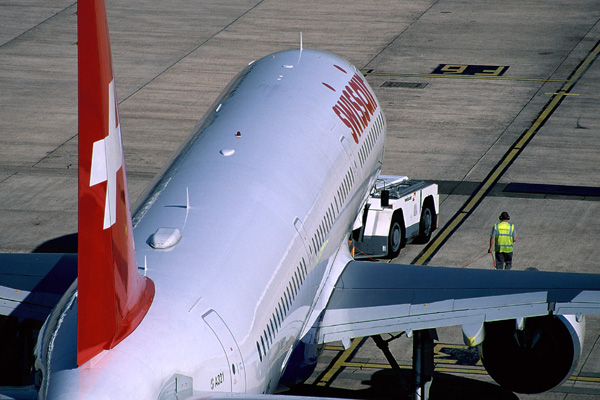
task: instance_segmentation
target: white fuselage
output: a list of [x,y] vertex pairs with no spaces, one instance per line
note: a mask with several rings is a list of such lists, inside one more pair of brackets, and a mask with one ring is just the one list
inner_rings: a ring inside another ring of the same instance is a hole
[[[133,221],[138,266],[155,282],[156,292],[151,308],[138,328],[116,347],[97,356],[79,368],[75,368],[70,350],[55,345],[76,334],[68,322],[76,311],[76,302],[63,308],[61,323],[50,324],[45,331],[47,347],[40,357],[45,366],[42,397],[59,398],[61,393],[111,398],[157,398],[175,373],[192,379],[194,390],[261,393],[275,391],[291,349],[314,323],[329,295],[328,289],[342,270],[334,262],[347,256],[347,240],[354,221],[381,167],[386,126],[380,106],[366,107],[367,100],[355,83],[363,77],[349,62],[327,53],[309,50],[291,50],[270,55],[248,66],[226,89],[172,161],[139,202]],[[150,237],[160,228],[178,229],[182,237],[173,247],[158,249],[149,246]]]

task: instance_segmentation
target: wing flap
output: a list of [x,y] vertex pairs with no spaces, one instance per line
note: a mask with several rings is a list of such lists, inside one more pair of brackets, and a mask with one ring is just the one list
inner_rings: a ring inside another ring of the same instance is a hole
[[556,273],[531,271],[464,270],[455,268],[431,267],[351,261],[347,266],[337,282],[320,324],[319,339],[321,343],[391,332],[426,329],[454,325],[463,325],[508,319],[555,314],[600,314],[600,275]]

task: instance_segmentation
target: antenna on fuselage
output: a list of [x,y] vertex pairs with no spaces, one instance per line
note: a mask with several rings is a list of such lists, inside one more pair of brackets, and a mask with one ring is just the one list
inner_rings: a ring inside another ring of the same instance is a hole
[[185,205],[186,212],[183,228],[185,228],[188,219],[190,207],[189,190],[189,186],[187,186],[186,189],[186,207]]
[[301,57],[303,49],[303,43],[302,32],[300,32],[300,49],[299,58],[297,64],[299,64]]
[[190,209],[189,192],[189,187],[186,187],[186,209],[188,210]]

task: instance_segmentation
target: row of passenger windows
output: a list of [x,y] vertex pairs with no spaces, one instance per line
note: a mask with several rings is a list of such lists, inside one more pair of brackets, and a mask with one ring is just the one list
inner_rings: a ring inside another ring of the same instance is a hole
[[305,259],[302,258],[293,274],[291,279],[282,295],[278,304],[258,341],[256,343],[260,360],[262,361],[275,340],[276,335],[281,327],[284,320],[291,308],[292,304],[308,274],[308,270]]
[[[303,257],[278,304],[260,338],[256,343],[260,360],[262,361],[273,343],[278,332],[285,317],[289,311],[292,303],[296,296],[301,285],[306,278],[308,272],[305,260]],[[316,256],[325,240],[337,217],[341,212],[348,196],[356,179],[355,173],[352,168],[349,168],[336,193],[333,200],[330,204],[312,238],[312,246],[309,246],[311,252]],[[371,150],[383,126],[382,113],[372,128],[369,137],[375,129],[377,132],[370,147]],[[361,166],[365,162],[361,161]]]
[[367,160],[380,135],[383,130],[383,113],[380,112],[378,116],[364,140],[362,145],[359,151],[359,158],[362,168]]
[[311,252],[317,255],[335,221],[336,217],[340,214],[346,199],[350,192],[356,178],[354,172],[351,167],[347,172],[342,182],[337,190],[337,192],[333,202],[331,202],[325,214],[312,239],[312,243]]
[[[319,250],[324,242],[336,218],[340,213],[347,198],[350,193],[356,178],[354,170],[349,168],[337,191],[334,201],[330,204],[323,218],[312,239],[312,244],[311,251],[318,255]],[[383,114],[381,111],[368,133],[359,151],[359,156],[362,168],[376,143],[384,127]]]

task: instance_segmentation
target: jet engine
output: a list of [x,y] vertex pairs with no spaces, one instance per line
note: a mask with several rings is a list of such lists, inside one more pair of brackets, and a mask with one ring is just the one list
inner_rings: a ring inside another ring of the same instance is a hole
[[523,393],[538,393],[549,390],[565,381],[571,374],[577,365],[581,354],[585,329],[585,319],[572,316],[549,316],[531,317],[524,320],[510,320],[485,323],[485,338],[479,346],[479,351],[482,362],[490,376],[502,386],[514,392]]

